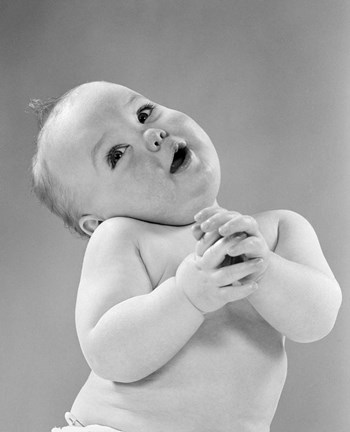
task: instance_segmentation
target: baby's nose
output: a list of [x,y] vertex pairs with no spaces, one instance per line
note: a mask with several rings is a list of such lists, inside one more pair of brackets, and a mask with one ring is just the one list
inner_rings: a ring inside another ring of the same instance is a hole
[[144,136],[146,144],[148,150],[153,151],[155,152],[160,150],[161,144],[163,140],[167,135],[167,133],[160,129],[149,128],[151,129],[147,129],[144,133]]

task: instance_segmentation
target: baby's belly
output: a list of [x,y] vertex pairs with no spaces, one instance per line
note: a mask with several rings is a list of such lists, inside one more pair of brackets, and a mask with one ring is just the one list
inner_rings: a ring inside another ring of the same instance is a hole
[[121,384],[103,380],[92,373],[76,399],[71,412],[84,424],[103,424],[128,432],[268,432],[285,380],[287,363],[282,336],[264,321],[246,301],[235,303],[208,316],[196,334],[178,354],[159,370],[148,377],[135,383]]

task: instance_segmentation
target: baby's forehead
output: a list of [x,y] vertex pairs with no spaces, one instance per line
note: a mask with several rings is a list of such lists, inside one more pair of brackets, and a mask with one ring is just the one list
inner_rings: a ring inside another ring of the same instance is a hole
[[117,84],[102,82],[94,82],[81,85],[72,95],[73,100],[82,107],[93,110],[100,109],[108,111],[121,109],[125,108],[128,104],[132,103],[135,98],[142,97],[139,93],[127,87]]
[[63,102],[55,114],[49,118],[43,129],[41,136],[41,150],[46,159],[50,159],[50,165],[55,168],[68,164],[66,159],[73,161],[72,155],[76,151],[81,152],[83,147],[90,151],[89,143],[94,143],[100,136],[105,127],[105,123],[112,116],[114,120],[123,113],[125,105],[140,95],[129,88],[115,84],[100,82],[84,84],[74,89]]
[[104,82],[94,82],[83,84],[72,91],[53,123],[60,127],[64,126],[75,131],[84,129],[87,127],[93,127],[97,124],[106,121],[111,117],[114,119],[124,117],[127,107],[137,98],[143,98],[140,94],[126,87],[116,84]]

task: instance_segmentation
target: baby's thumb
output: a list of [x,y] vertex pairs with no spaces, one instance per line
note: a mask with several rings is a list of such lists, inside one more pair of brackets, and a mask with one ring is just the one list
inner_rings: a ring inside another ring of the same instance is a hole
[[226,300],[227,302],[231,302],[239,300],[245,298],[254,292],[258,289],[258,286],[256,282],[248,282],[245,284],[233,284],[230,286],[220,288],[221,294]]

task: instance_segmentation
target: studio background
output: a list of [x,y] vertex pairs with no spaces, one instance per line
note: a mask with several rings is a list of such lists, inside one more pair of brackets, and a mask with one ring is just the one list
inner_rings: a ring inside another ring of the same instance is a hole
[[0,0],[0,153],[1,247],[0,251],[1,297],[0,409],[1,431],[49,432],[52,426],[64,424],[63,413],[68,410],[89,373],[75,335],[74,306],[85,242],[70,235],[59,220],[38,204],[30,190],[30,167],[35,148],[36,123],[33,116],[24,112],[30,99],[56,96],[81,83],[94,80],[106,80],[126,85],[160,103],[187,112],[208,132],[217,148],[222,164],[222,185],[219,202],[224,207],[250,214],[263,210],[283,208],[295,210],[305,216],[314,226],[326,256],[343,290],[343,305],[335,328],[327,338],[312,344],[287,343],[289,373],[271,432],[347,432],[350,426],[349,316],[349,185],[350,3],[345,0],[223,0],[170,1],[152,0],[103,1],[81,0]]

